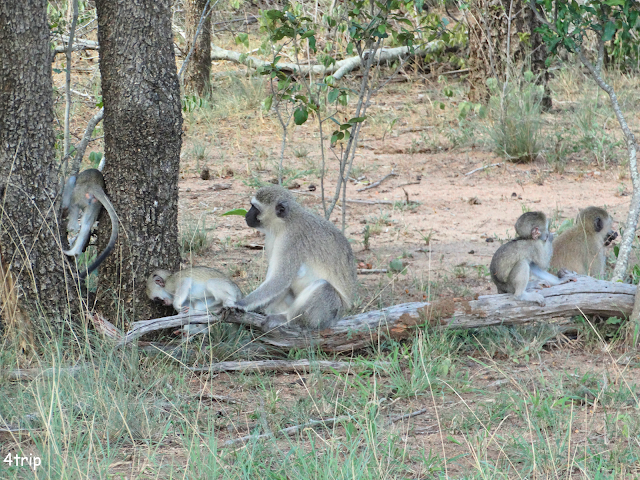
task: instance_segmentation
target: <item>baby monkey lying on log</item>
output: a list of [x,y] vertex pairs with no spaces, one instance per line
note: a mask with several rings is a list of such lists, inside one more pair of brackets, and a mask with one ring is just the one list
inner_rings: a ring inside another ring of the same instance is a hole
[[600,278],[605,274],[606,258],[604,247],[609,246],[619,234],[611,229],[613,219],[603,208],[591,206],[580,211],[576,218],[574,226],[563,232],[553,241],[553,254],[550,266],[561,271],[567,270],[582,275],[588,275]]
[[229,279],[221,272],[213,268],[197,266],[178,271],[173,274],[165,270],[156,270],[148,277],[146,291],[147,295],[152,301],[161,302],[168,306],[172,305],[177,312],[182,313],[194,312],[219,314],[223,307],[231,306],[242,297],[242,293],[236,284]]
[[490,267],[491,278],[498,288],[498,293],[514,293],[514,299],[538,303],[541,307],[545,305],[544,297],[538,293],[526,291],[531,274],[538,278],[541,286],[550,286],[557,285],[571,281],[575,281],[575,277],[568,275],[561,279],[547,272],[553,252],[552,242],[553,236],[548,230],[548,220],[543,212],[528,212],[518,217],[515,227],[517,237],[501,246],[493,256]]
[[[221,272],[214,268],[198,266],[181,270],[173,274],[165,270],[156,270],[148,277],[146,291],[147,295],[152,301],[161,302],[168,306],[172,304],[177,313],[209,313],[217,316],[224,308],[232,305],[243,296],[238,286]],[[203,324],[185,325],[175,333],[180,333],[184,337],[206,332],[209,325]]]

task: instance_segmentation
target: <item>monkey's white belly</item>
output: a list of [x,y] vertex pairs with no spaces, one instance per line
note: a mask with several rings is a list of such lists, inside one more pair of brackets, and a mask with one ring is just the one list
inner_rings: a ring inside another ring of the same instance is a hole
[[314,269],[305,264],[303,264],[298,271],[297,274],[292,283],[291,289],[296,297],[304,290],[317,280],[323,279],[315,273]]

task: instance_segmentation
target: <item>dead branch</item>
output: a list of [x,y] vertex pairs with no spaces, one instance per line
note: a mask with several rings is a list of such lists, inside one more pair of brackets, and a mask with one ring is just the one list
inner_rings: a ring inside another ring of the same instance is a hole
[[337,423],[350,420],[351,416],[342,416],[323,420],[313,420],[307,423],[286,428],[273,433],[269,433],[260,435],[250,435],[226,441],[223,446],[227,447],[248,442],[248,441],[264,439],[284,435],[290,436],[302,431],[305,429],[320,426],[330,427]]
[[360,192],[368,190],[376,187],[383,183],[386,179],[393,176],[397,176],[398,174],[393,171],[381,178],[380,180],[360,189],[357,189],[357,192]]
[[383,274],[388,272],[388,269],[357,269],[357,274]]
[[[363,366],[361,364],[355,365],[349,362],[329,361],[315,361],[311,362],[307,359],[299,360],[274,360],[252,361],[229,361],[221,362],[199,367],[187,367],[190,371],[216,373],[230,371],[253,372],[261,372],[268,371],[281,373],[296,372],[307,372],[313,369],[317,369],[324,372],[335,372],[342,373],[362,370]],[[385,366],[380,363],[375,366]]]
[[[450,328],[476,328],[495,325],[512,325],[538,321],[546,321],[554,317],[570,317],[576,315],[599,315],[605,317],[627,317],[632,311],[636,286],[599,280],[588,277],[579,277],[577,281],[539,291],[545,297],[546,305],[541,307],[534,303],[517,301],[509,294],[480,296],[477,300],[455,299],[440,299],[432,303],[421,302],[407,303],[343,318],[333,326],[321,331],[304,331],[294,325],[284,325],[274,330],[262,333],[256,338],[257,342],[282,349],[297,349],[315,346],[326,352],[340,352],[357,350],[388,339],[399,340],[413,335],[414,328],[424,323]],[[220,319],[206,314],[191,315],[183,314],[133,323],[133,328],[116,343],[122,346],[151,331],[194,323],[205,323],[221,321],[249,326],[261,332],[265,317],[257,313],[226,309]]]
[[387,425],[390,425],[399,421],[414,417],[423,414],[427,412],[427,408],[425,408],[407,414],[395,416],[396,417],[391,417],[386,421]]
[[[344,75],[361,66],[362,60],[359,55],[341,60],[327,67],[323,65],[299,65],[296,63],[278,63],[278,68],[282,71],[303,75],[307,75],[311,73],[322,76],[333,75],[335,80],[340,80]],[[420,48],[415,48],[412,53],[408,47],[401,47],[385,49],[376,52],[376,63],[380,63],[393,61],[403,56],[412,55],[421,56],[430,53],[436,53],[444,50],[445,44],[440,40],[435,40]],[[268,65],[271,63],[255,57],[224,49],[212,44],[211,57],[213,61],[229,61],[247,66],[254,69]]]
[[479,171],[480,171],[497,166],[499,166],[504,164],[504,162],[499,162],[501,163],[496,163],[477,168],[471,171],[466,173],[465,176],[468,176]]
[[[71,51],[88,50],[99,50],[99,46],[97,41],[88,40],[80,39],[74,39]],[[69,49],[66,44],[70,41],[68,36],[61,36],[63,44],[55,46],[53,50],[52,61],[54,61],[57,54],[66,53]]]

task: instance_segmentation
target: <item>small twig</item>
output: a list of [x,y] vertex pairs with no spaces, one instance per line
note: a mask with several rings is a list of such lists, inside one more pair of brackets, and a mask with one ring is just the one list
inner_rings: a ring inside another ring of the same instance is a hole
[[360,274],[383,274],[388,272],[388,270],[386,269],[357,269],[357,273]]
[[465,73],[469,72],[469,70],[467,67],[466,69],[462,69],[458,70],[450,71],[438,74],[441,75],[450,75],[454,74]]
[[496,163],[477,168],[465,174],[465,176],[468,176],[479,171],[483,170],[497,166],[503,165],[505,163],[503,162],[499,162],[501,163]]
[[410,413],[393,417],[390,417],[387,421],[387,425],[390,425],[399,421],[414,417],[423,414],[427,412],[427,408],[425,408]]
[[400,130],[400,134],[409,133],[411,133],[423,131],[434,128],[433,126],[425,126],[421,127],[414,127],[402,129]]
[[394,188],[399,188],[404,187],[410,185],[416,185],[420,184],[420,181],[411,181],[413,182],[409,182],[395,186]]
[[346,202],[349,203],[356,203],[372,205],[381,204],[392,205],[395,203],[390,201],[384,200],[365,200],[347,199]]
[[287,435],[289,436],[297,433],[307,428],[312,428],[318,426],[324,426],[328,427],[333,425],[336,423],[350,420],[352,416],[343,416],[322,420],[314,420],[307,423],[290,427],[277,431],[274,433],[270,433],[259,435],[250,435],[226,441],[223,445],[224,447],[232,446],[254,440],[270,438],[281,435]]
[[399,174],[396,174],[393,170],[392,172],[383,177],[382,179],[367,186],[357,190],[359,192],[361,192],[378,186],[388,178],[392,176],[396,176]]
[[251,372],[262,372],[267,371],[283,373],[290,372],[309,371],[315,368],[324,372],[337,372],[341,373],[359,370],[363,368],[369,368],[366,366],[362,367],[356,366],[349,362],[329,361],[322,361],[320,360],[311,362],[307,359],[301,359],[299,360],[274,360],[252,361],[228,361],[195,367],[185,367],[189,370],[195,372],[209,372],[214,373],[230,371]]

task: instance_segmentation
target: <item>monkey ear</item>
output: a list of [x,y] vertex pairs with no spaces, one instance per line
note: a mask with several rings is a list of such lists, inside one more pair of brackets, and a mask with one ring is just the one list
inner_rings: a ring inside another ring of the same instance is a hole
[[537,240],[541,235],[540,229],[538,227],[534,227],[531,231],[531,236],[533,240]]
[[154,280],[156,284],[163,288],[165,287],[165,282],[163,278],[158,275],[154,275]]
[[288,215],[289,211],[289,206],[287,201],[282,201],[277,204],[275,209],[277,217],[281,218],[285,218]]
[[599,217],[598,217],[595,219],[594,226],[596,232],[601,232],[604,227],[604,223],[603,220]]

